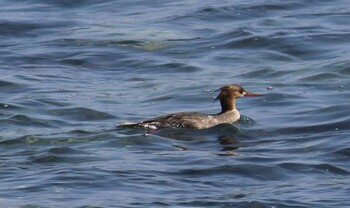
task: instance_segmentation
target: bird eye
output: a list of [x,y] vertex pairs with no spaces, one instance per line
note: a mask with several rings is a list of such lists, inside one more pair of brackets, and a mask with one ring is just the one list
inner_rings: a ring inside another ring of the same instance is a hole
[[244,89],[242,87],[239,91],[240,94],[243,94],[244,93]]

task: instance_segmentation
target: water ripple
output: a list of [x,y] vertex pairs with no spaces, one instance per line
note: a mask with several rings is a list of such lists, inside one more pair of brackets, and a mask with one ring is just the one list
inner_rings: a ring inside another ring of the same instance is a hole
[[97,111],[92,109],[77,107],[78,108],[74,108],[58,109],[51,110],[48,112],[50,115],[57,116],[61,116],[69,118],[71,120],[79,120],[77,121],[86,120],[99,120],[115,118],[114,116],[107,113]]
[[[2,207],[194,207],[349,207],[349,144],[348,140],[350,125],[348,98],[350,86],[349,77],[349,8],[346,0],[326,1],[183,1],[52,1],[34,0],[18,1],[2,0],[0,4],[2,19],[0,23],[0,71],[2,75],[0,79],[0,195]],[[123,121],[138,121],[168,113],[183,111],[196,111],[215,114],[220,108],[218,103],[212,104],[215,90],[228,83],[241,83],[248,91],[263,93],[263,97],[238,99],[237,104],[242,116],[238,122],[201,130],[174,129],[150,130],[114,127]]]

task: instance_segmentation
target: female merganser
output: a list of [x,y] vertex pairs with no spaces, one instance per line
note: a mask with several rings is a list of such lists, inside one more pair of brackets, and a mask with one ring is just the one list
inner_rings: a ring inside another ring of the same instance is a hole
[[178,128],[201,129],[209,128],[219,124],[228,123],[228,124],[232,123],[236,121],[240,118],[240,114],[236,108],[235,101],[237,98],[251,96],[262,96],[262,94],[257,94],[246,92],[240,85],[236,84],[227,85],[220,88],[220,94],[216,97],[214,101],[220,100],[221,106],[221,112],[217,114],[205,114],[194,112],[183,112],[166,115],[143,121],[139,123],[128,123],[130,122],[122,123],[120,126],[138,127],[154,129],[169,127],[172,128]]

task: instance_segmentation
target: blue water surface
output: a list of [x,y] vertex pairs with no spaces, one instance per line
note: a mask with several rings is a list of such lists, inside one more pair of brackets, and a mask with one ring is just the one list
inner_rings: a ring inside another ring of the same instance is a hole
[[[0,206],[27,208],[66,207],[88,208],[95,207],[202,207],[277,208],[350,207],[349,197],[350,171],[349,161],[350,151],[350,2],[346,0],[324,1],[287,0],[215,1],[182,0],[178,1],[56,0],[1,0],[0,8]],[[169,113],[184,111],[196,111],[206,113],[220,112],[220,104],[212,102],[221,86],[233,83],[241,84],[248,91],[266,94],[262,97],[238,99],[237,104],[242,116],[238,123],[218,126],[202,130],[175,129],[151,130],[115,127],[119,123],[126,121],[134,122]]]

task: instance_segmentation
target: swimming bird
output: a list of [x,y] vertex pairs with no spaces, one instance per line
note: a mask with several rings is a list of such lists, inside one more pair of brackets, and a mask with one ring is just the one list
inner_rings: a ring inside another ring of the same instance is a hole
[[232,84],[226,85],[216,91],[220,91],[219,95],[213,101],[220,100],[221,108],[221,112],[214,114],[206,114],[195,112],[182,112],[165,115],[150,119],[137,123],[133,123],[127,122],[120,124],[120,126],[137,127],[153,129],[166,128],[179,128],[200,129],[204,129],[212,127],[221,124],[226,123],[230,124],[236,122],[240,118],[240,114],[236,107],[235,102],[237,98],[243,97],[262,96],[261,94],[250,93],[244,90],[243,86],[236,84]]

